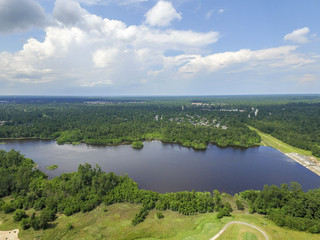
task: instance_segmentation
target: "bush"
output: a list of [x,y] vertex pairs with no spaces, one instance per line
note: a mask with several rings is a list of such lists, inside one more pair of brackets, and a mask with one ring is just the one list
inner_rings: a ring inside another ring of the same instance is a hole
[[2,209],[6,214],[9,213],[13,212],[15,210],[12,204],[10,203],[5,203],[2,207]]
[[24,230],[26,230],[30,228],[30,219],[26,218],[23,218],[21,222],[21,228]]
[[230,210],[229,206],[226,206],[222,208],[222,210],[221,208],[217,214],[217,218],[221,218],[225,216],[231,216],[230,214]]
[[75,227],[71,224],[73,223],[68,222],[70,223],[67,223],[66,228],[67,230],[71,230]]
[[236,202],[236,206],[238,210],[244,210],[244,206],[240,200],[238,199],[236,199],[235,204]]
[[21,209],[17,209],[14,214],[13,217],[14,221],[17,222],[24,218],[27,218],[28,217],[26,213]]
[[158,219],[164,218],[164,216],[161,212],[157,212],[156,215]]
[[30,226],[35,230],[39,230],[40,229],[39,218],[38,217],[34,217],[34,218],[30,220]]
[[308,229],[309,232],[313,234],[317,234],[320,233],[320,224],[315,224],[317,225],[314,225]]
[[70,207],[66,207],[63,212],[66,216],[71,216],[73,213],[73,209]]

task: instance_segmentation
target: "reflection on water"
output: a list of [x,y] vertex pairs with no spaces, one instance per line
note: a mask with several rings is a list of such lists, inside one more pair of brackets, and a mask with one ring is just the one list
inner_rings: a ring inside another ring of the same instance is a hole
[[[94,166],[98,163],[105,172],[113,171],[117,174],[127,173],[142,188],[162,192],[170,192],[187,190],[208,191],[215,189],[232,194],[247,189],[262,189],[265,184],[274,184],[289,183],[295,180],[302,185],[304,190],[320,187],[320,177],[292,160],[280,152],[269,147],[262,146],[248,149],[234,148],[220,148],[211,144],[206,151],[197,151],[174,144],[166,144],[156,141],[144,143],[143,149],[139,150],[132,149],[130,145],[110,146],[95,146],[83,144],[77,145],[57,145],[55,141],[32,140],[13,140],[1,145],[0,149],[15,149],[37,162],[39,169],[47,173],[51,178],[66,172],[76,171],[79,164],[89,163]],[[58,164],[58,168],[53,171],[47,170],[46,167],[53,164]]]

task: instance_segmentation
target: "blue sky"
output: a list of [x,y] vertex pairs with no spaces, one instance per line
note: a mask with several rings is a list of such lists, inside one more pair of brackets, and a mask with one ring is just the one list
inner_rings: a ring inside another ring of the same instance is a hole
[[302,1],[298,0],[268,1],[244,0],[178,0],[166,1],[144,0],[0,0],[0,95],[99,95],[103,96],[120,95],[218,95],[241,94],[320,94],[320,2],[316,0]]

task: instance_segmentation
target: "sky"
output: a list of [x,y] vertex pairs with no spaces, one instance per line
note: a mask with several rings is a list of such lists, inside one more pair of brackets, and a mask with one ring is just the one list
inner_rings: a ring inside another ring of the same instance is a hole
[[285,94],[320,94],[320,0],[314,0],[240,0],[102,0],[0,0],[0,95],[59,95],[84,96],[209,95]]

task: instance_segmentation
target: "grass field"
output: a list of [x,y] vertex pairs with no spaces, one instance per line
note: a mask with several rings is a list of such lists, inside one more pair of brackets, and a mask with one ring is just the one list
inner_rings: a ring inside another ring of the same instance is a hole
[[[25,231],[20,228],[19,223],[13,222],[12,214],[5,214],[0,211],[0,231],[11,230],[16,228],[20,229],[19,237],[21,240],[42,239],[50,239],[54,240],[61,239],[87,239],[130,240],[134,239],[147,240],[165,239],[172,240],[207,240],[211,238],[220,231],[227,222],[236,220],[246,222],[254,225],[267,233],[270,239],[295,240],[320,240],[320,235],[312,235],[308,233],[294,231],[278,227],[272,222],[260,215],[254,214],[247,214],[241,211],[236,211],[232,213],[233,217],[226,217],[222,219],[217,219],[215,213],[209,213],[190,216],[184,216],[172,211],[163,211],[164,219],[157,219],[155,210],[151,211],[144,222],[134,227],[131,224],[131,220],[141,207],[140,205],[124,203],[108,206],[108,211],[104,212],[104,207],[101,206],[88,213],[79,213],[69,217],[61,215],[53,223],[53,227],[46,230],[35,231],[31,229]],[[260,233],[253,229],[242,225],[233,225],[220,236],[219,240],[245,239],[250,240],[260,239]],[[68,222],[72,224],[74,228],[69,231],[67,227]]]
[[309,151],[297,148],[287,144],[274,137],[269,134],[264,133],[257,129],[251,126],[248,126],[250,129],[256,131],[260,136],[262,145],[269,146],[281,151],[281,152],[286,153],[297,153],[308,156],[312,156],[311,151]]

